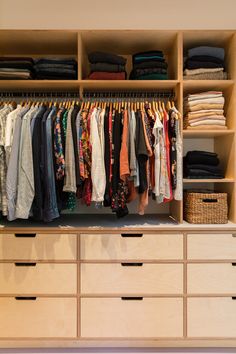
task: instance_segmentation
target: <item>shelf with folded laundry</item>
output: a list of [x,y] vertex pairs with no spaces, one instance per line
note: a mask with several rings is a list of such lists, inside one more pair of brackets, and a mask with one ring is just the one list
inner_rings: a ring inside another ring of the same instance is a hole
[[44,31],[2,31],[0,39],[0,80],[73,80],[77,80],[78,76],[78,32]]
[[234,99],[234,84],[226,86],[217,89],[214,85],[202,88],[201,87],[193,89],[189,87],[184,86],[183,91],[184,100],[183,111],[183,125],[185,130],[192,131],[223,131],[229,129],[235,129],[235,125],[236,123],[234,117],[235,106]]
[[229,31],[224,33],[215,31],[206,31],[203,33],[199,31],[190,32],[186,31],[184,35],[183,72],[183,80],[225,80],[234,78],[235,71],[234,62],[234,57],[233,53],[235,49],[234,33]]
[[235,180],[233,173],[233,171],[231,175],[228,169],[227,162],[223,161],[223,163],[218,156],[218,154],[214,152],[197,150],[188,151],[183,160],[183,174],[184,178],[183,183],[198,183],[202,181],[204,182],[213,183],[234,182]]
[[174,31],[163,32],[165,31],[139,31],[135,32],[129,31],[119,31],[90,31],[86,34],[81,33],[82,43],[82,63],[83,79],[88,80],[151,80],[155,81],[170,80],[174,80],[178,79],[178,33]]

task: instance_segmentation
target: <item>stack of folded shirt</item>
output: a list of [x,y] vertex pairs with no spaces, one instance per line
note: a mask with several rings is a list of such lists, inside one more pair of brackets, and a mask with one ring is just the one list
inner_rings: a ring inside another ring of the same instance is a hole
[[220,80],[223,79],[227,79],[227,74],[224,70],[225,66],[224,60],[225,54],[224,48],[215,47],[207,46],[198,46],[200,47],[195,47],[188,50],[188,56],[185,62],[184,69],[184,80],[200,79],[204,79],[209,80],[216,79]]
[[0,57],[0,79],[3,80],[21,80],[32,79],[33,77],[33,71],[34,71],[33,67],[34,63],[32,58],[26,57]]
[[125,68],[126,62],[126,58],[111,53],[99,52],[93,52],[88,55],[88,59],[90,63],[90,74],[88,79],[95,80],[126,80],[126,73]]
[[77,78],[77,61],[73,59],[63,58],[41,58],[36,60],[35,59],[35,64],[34,68],[35,72],[35,77],[36,79],[59,80],[76,80]]
[[222,171],[218,166],[219,164],[219,160],[217,154],[212,152],[202,151],[189,151],[184,158],[184,177],[191,179],[217,179],[224,178],[224,175]]
[[133,68],[130,74],[130,80],[168,80],[167,69],[167,63],[165,59],[162,51],[155,50],[157,51],[150,51],[137,53],[132,56]]
[[190,94],[185,98],[184,103],[184,129],[227,129],[226,124],[226,118],[224,115],[224,99],[222,91],[209,91],[207,92],[198,93],[194,94]]

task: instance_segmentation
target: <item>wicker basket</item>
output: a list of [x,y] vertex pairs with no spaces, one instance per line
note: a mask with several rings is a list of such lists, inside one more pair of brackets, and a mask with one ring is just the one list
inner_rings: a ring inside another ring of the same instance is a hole
[[184,191],[184,218],[187,222],[195,224],[224,224],[228,222],[228,218],[227,193],[214,193],[210,191]]

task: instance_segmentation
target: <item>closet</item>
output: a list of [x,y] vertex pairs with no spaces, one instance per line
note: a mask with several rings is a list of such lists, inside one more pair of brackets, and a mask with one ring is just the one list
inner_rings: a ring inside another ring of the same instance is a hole
[[[186,130],[181,121],[181,136],[183,140],[183,152],[206,149],[218,154],[225,177],[221,179],[182,179],[183,189],[209,189],[228,193],[228,223],[216,225],[190,224],[183,220],[183,200],[174,200],[164,206],[151,203],[147,215],[140,217],[132,206],[129,217],[119,220],[109,212],[98,209],[80,208],[71,214],[64,214],[58,219],[46,224],[28,220],[0,221],[0,347],[10,348],[15,347],[236,347],[236,339],[236,224],[236,31],[231,31],[97,30],[0,30],[0,56],[10,56],[40,58],[45,57],[74,58],[78,64],[78,80],[0,80],[0,94],[11,97],[23,94],[66,93],[82,99],[93,92],[106,95],[110,92],[137,93],[172,92],[177,109],[183,117],[183,104],[185,95],[207,91],[222,91],[225,99],[226,130]],[[132,54],[157,49],[162,50],[168,63],[168,80],[88,80],[89,70],[88,52],[99,50],[124,56],[127,60],[128,78],[132,68]],[[183,80],[183,64],[187,49],[199,45],[208,45],[224,47],[226,55],[227,80]]]

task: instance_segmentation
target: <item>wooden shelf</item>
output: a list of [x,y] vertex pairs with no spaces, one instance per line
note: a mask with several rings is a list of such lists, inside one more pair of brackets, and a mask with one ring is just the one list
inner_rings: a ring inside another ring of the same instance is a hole
[[203,90],[201,91],[208,90],[220,90],[225,89],[233,85],[235,81],[231,80],[183,80],[183,85],[184,91],[187,90]]
[[184,178],[183,181],[183,183],[189,184],[194,183],[233,183],[236,181],[232,178],[215,179],[192,179]]
[[96,89],[102,90],[100,89],[109,90],[109,89],[116,90],[121,90],[125,89],[130,90],[130,89],[135,90],[144,90],[142,89],[149,90],[167,90],[174,89],[177,85],[179,83],[178,80],[81,80],[80,83],[81,87],[86,90],[92,90]]
[[184,131],[183,129],[183,137],[186,138],[212,138],[236,133],[231,129],[223,130],[189,130],[185,129]]
[[52,90],[56,90],[79,91],[79,81],[77,80],[0,80],[0,89],[1,91],[8,90],[18,91],[23,90],[35,90],[39,91]]

